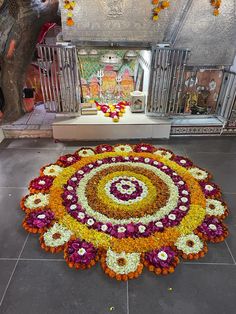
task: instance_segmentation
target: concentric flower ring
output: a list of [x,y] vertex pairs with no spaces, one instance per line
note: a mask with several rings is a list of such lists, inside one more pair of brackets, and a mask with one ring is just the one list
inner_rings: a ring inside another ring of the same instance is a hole
[[31,233],[41,232],[40,241],[42,248],[53,253],[64,250],[65,259],[70,267],[85,269],[91,267],[99,261],[106,274],[119,280],[125,280],[135,278],[140,275],[144,266],[158,275],[165,275],[173,272],[179,261],[179,257],[187,259],[194,259],[203,257],[207,251],[206,241],[217,242],[223,241],[228,234],[227,227],[221,222],[228,214],[227,207],[221,197],[220,189],[214,184],[210,182],[211,176],[208,172],[196,166],[188,159],[163,148],[157,148],[149,144],[127,145],[101,145],[94,148],[82,148],[73,154],[61,156],[57,162],[46,166],[41,169],[39,177],[31,181],[29,186],[30,194],[24,197],[21,202],[21,207],[26,213],[26,217],[23,223],[24,228]]

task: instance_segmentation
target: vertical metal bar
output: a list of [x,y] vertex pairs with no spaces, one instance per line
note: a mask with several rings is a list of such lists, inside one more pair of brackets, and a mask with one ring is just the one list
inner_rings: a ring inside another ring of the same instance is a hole
[[67,112],[67,101],[66,88],[66,84],[65,79],[66,79],[65,75],[64,62],[64,51],[63,47],[60,47],[59,51],[60,59],[60,77],[61,91],[61,95],[63,99],[62,106],[62,110],[63,112]]
[[54,47],[53,50],[54,62],[55,60],[54,65],[54,75],[55,89],[57,101],[57,112],[60,112],[61,106],[61,99],[59,90],[58,81],[59,77],[58,79],[58,65],[59,63],[57,50],[59,49]]
[[180,51],[178,50],[176,51],[174,51],[174,59],[173,57],[174,66],[173,70],[171,83],[170,90],[170,113],[174,113],[174,110],[173,95],[175,91],[176,75],[178,65],[179,53]]
[[178,93],[179,86],[180,74],[182,64],[183,60],[183,57],[184,51],[182,51],[184,50],[180,51],[179,57],[177,61],[176,79],[175,86],[176,84],[174,95],[173,105],[174,107],[174,113],[177,113],[178,111],[178,102],[176,101]]
[[156,48],[152,50],[152,56],[151,69],[150,78],[149,95],[149,105],[148,103],[149,110],[148,110],[150,113],[153,112],[154,106],[154,101],[155,89],[156,73],[157,63],[158,53],[158,49]]
[[182,112],[181,111],[181,105],[182,101],[179,104],[179,100],[182,100],[183,92],[184,78],[185,71],[186,67],[187,59],[188,61],[189,51],[185,51],[184,56],[182,68],[180,83],[179,87],[178,96],[178,113]]
[[167,49],[164,52],[163,69],[162,82],[161,89],[160,102],[162,109],[162,114],[166,114],[166,104],[165,100],[166,86],[166,78],[168,69],[168,65],[169,51],[171,50]]
[[156,89],[155,92],[154,101],[155,107],[155,111],[156,113],[160,113],[161,111],[161,105],[159,101],[160,95],[160,89],[162,77],[162,65],[163,61],[164,53],[162,49],[159,49],[158,67],[157,70],[157,78],[155,84]]
[[56,95],[55,92],[54,79],[53,64],[52,51],[52,47],[48,47],[49,62],[50,66],[50,75],[49,80],[50,78],[50,83],[52,95],[52,101],[51,106],[52,104],[53,111],[57,111]]
[[49,92],[49,105],[50,111],[55,111],[52,109],[54,109],[52,105],[52,99],[53,101],[51,86],[50,78],[51,70],[50,72],[51,68],[50,61],[48,60],[49,50],[51,48],[43,46],[45,53],[45,58],[47,66],[47,85]]
[[173,58],[174,51],[170,49],[169,52],[170,50],[169,60],[168,62],[169,66],[167,79],[167,83],[166,100],[166,105],[167,109],[166,110],[166,114],[169,114],[170,112],[170,106],[169,102],[171,82],[172,78],[173,66],[174,65]]

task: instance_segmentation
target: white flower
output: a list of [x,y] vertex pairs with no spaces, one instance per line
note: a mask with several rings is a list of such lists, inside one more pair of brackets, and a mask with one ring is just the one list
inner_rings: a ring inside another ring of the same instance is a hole
[[185,190],[183,190],[182,193],[184,195],[189,195],[189,192]]
[[71,195],[67,195],[66,199],[69,200],[73,199],[73,196]]
[[45,169],[43,171],[44,176],[45,175],[52,176],[56,176],[60,174],[63,170],[63,168],[57,165],[52,165],[45,167]]
[[162,169],[166,170],[168,167],[167,166],[163,166]]
[[160,251],[157,255],[160,260],[166,261],[168,258],[168,254],[164,251]]
[[184,203],[188,202],[188,198],[184,197],[181,197],[181,201]]
[[46,215],[44,214],[40,214],[36,217],[39,219],[45,219]]
[[209,230],[210,229],[214,231],[218,230],[217,229],[216,225],[213,224],[209,224],[208,228],[209,226]]
[[116,160],[116,158],[113,157],[112,160],[114,163]]
[[180,185],[184,185],[184,181],[179,181],[178,184]]
[[38,193],[36,194],[32,194],[27,197],[24,203],[25,207],[29,208],[30,209],[35,209],[44,207],[48,205],[49,203],[49,194],[46,194]]
[[117,146],[114,148],[116,152],[132,152],[133,150],[131,146],[127,145],[121,145]]
[[101,226],[101,230],[104,232],[107,231],[108,228],[107,225],[106,226],[105,224]]
[[163,227],[163,223],[159,221],[158,221],[155,223],[156,227],[161,228]]
[[93,168],[93,165],[91,164],[88,165],[89,168]]
[[[139,253],[127,253],[123,252],[121,253],[117,253],[109,249],[106,254],[106,262],[107,266],[117,274],[124,275],[122,274],[127,274],[131,272],[135,272],[137,269],[140,263],[140,258],[141,254]],[[125,261],[124,265],[120,265],[119,262],[121,259]]]
[[45,185],[47,183],[43,180],[40,180],[38,183],[41,185]]
[[196,167],[195,167],[188,169],[188,172],[197,180],[203,180],[207,179],[208,175],[209,174],[205,171],[203,171],[203,170]]
[[83,248],[81,248],[77,251],[78,255],[83,256],[86,252],[87,251]]
[[126,228],[122,226],[120,228],[119,226],[117,230],[118,232],[119,233],[124,233],[126,230]]
[[213,191],[214,189],[214,187],[210,185],[206,185],[205,188],[207,191]]
[[146,151],[147,151],[147,147],[142,146],[141,149],[141,150]]
[[189,235],[179,237],[176,242],[175,244],[178,250],[180,250],[184,253],[188,255],[189,254],[195,254],[200,252],[203,248],[203,243],[197,235],[193,234],[189,234]]
[[187,211],[187,207],[183,205],[182,205],[178,207],[180,208],[179,209],[182,211]]
[[71,186],[67,186],[67,190],[70,191],[74,190],[73,189],[73,187]]
[[226,210],[225,206],[223,205],[221,201],[213,199],[207,199],[206,202],[206,213],[213,216],[220,216],[224,214]]
[[87,223],[90,227],[91,226],[94,224],[94,220],[91,218],[90,217],[87,221]]
[[97,164],[102,164],[104,162],[101,160],[97,160]]
[[70,206],[70,210],[74,210],[77,209],[77,206],[74,204]]
[[140,233],[144,233],[146,231],[146,227],[142,225],[141,224],[138,228],[138,229]]
[[67,160],[68,162],[72,162],[74,160],[73,157],[68,157]]
[[80,170],[79,169],[78,174],[84,174],[84,171]]
[[84,157],[91,156],[95,154],[93,150],[89,148],[84,148],[86,149],[82,149],[77,152],[78,155],[82,157]]
[[100,150],[104,151],[108,150],[104,147]]
[[169,159],[173,156],[172,155],[170,152],[163,150],[158,150],[153,153],[156,155],[160,155],[162,157]]
[[77,177],[73,177],[70,179],[74,182],[78,180]]
[[134,161],[135,159],[136,161],[140,159],[138,157],[134,157]]
[[144,159],[145,163],[149,163],[150,161],[150,159],[148,158],[146,158]]
[[84,219],[85,215],[83,212],[79,212],[77,217],[80,219]]
[[168,217],[169,219],[174,221],[176,219],[176,215],[174,214],[169,214]]
[[[57,223],[55,223],[52,227],[47,230],[43,235],[43,238],[46,245],[50,247],[57,247],[65,244],[70,238],[72,234],[72,232],[61,225]],[[60,234],[60,237],[58,237],[54,238],[55,233],[56,234]]]
[[186,160],[182,159],[180,161],[181,164],[186,164]]
[[160,163],[156,161],[153,162],[154,165],[158,165]]

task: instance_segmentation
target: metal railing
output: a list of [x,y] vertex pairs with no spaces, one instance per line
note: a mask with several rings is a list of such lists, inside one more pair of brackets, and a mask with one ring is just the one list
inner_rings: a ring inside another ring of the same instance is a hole
[[157,48],[154,48],[153,51],[151,69],[148,102],[146,110],[147,114],[154,115],[164,115],[175,114],[180,113],[181,109],[179,100],[182,92],[184,81],[184,77],[185,69],[188,58],[190,51],[187,49]]
[[81,88],[79,72],[78,73],[77,58],[76,47],[68,45],[69,46],[59,45],[54,46],[42,45],[38,45],[38,53],[39,57],[38,62],[40,73],[41,88],[42,90],[43,98],[46,110],[52,112],[75,113],[79,112],[81,100]]

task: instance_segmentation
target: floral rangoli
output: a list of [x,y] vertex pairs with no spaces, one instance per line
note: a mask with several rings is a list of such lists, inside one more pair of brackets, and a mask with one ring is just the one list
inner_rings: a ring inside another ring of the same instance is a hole
[[29,185],[29,194],[22,199],[21,206],[26,215],[22,226],[30,233],[40,233],[40,242],[42,249],[55,253],[64,250],[64,257],[69,267],[79,269],[87,269],[99,263],[107,275],[118,280],[126,280],[136,278],[142,273],[144,267],[158,275],[166,275],[174,271],[181,258],[190,260],[202,258],[207,252],[207,242],[222,242],[228,234],[227,228],[222,221],[228,214],[227,206],[222,199],[219,187],[211,181],[211,176],[207,171],[196,166],[187,158],[176,155],[169,150],[162,148],[157,148],[149,144],[128,145],[122,144],[112,146],[103,144],[94,148],[81,148],[73,154],[68,154],[60,157],[55,163],[43,167],[40,171],[40,176],[32,180]]

